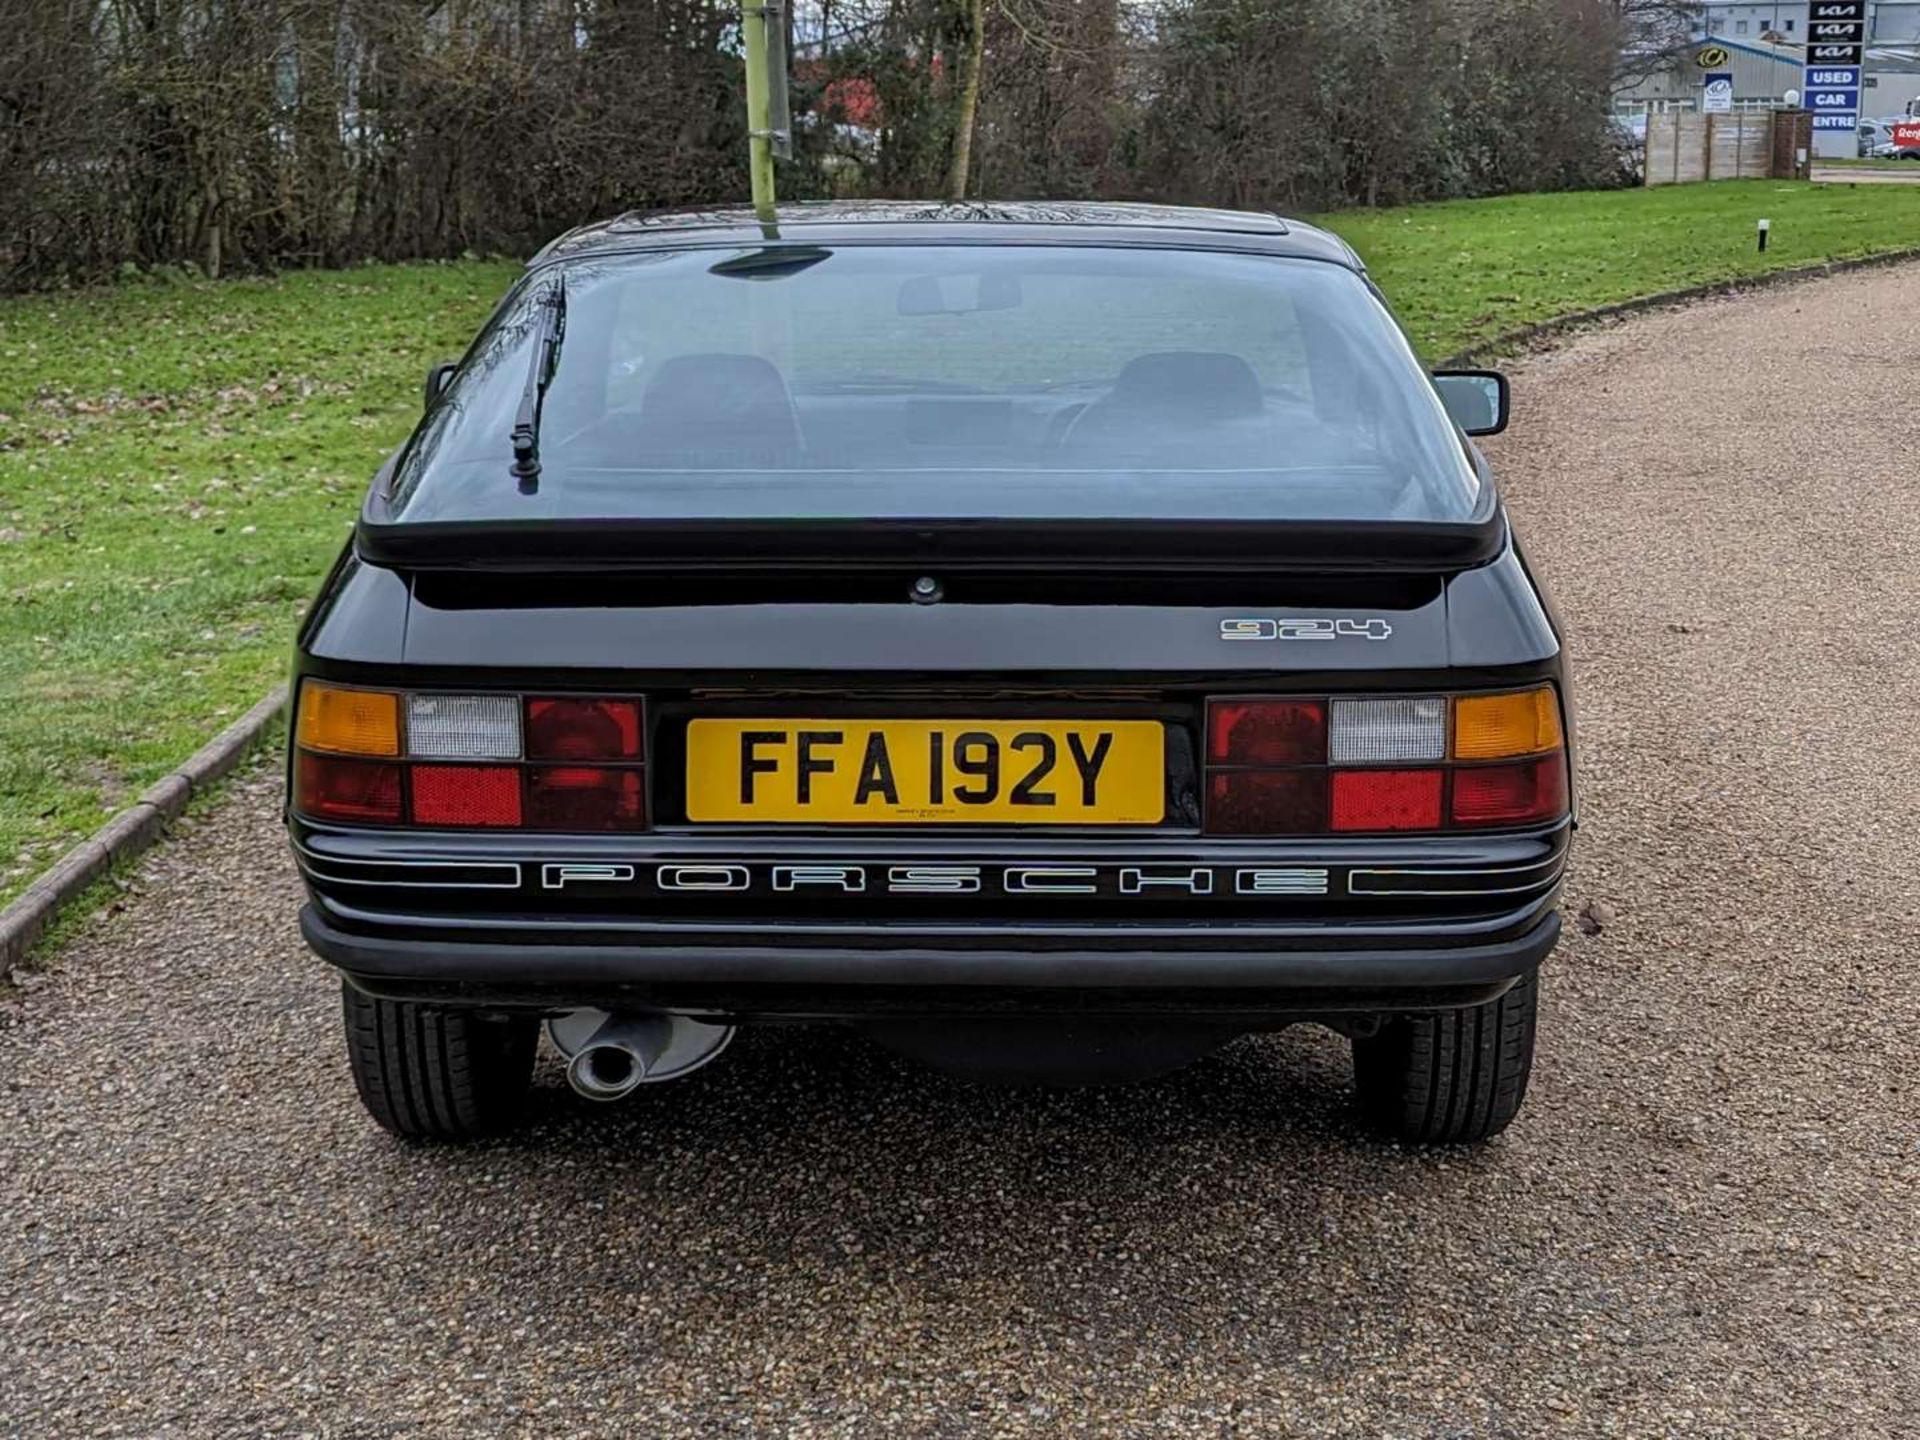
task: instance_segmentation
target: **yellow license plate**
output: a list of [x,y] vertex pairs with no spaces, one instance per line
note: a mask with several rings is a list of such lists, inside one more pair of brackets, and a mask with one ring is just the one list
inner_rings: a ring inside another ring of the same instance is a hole
[[1127,825],[1158,823],[1164,816],[1164,730],[1157,721],[780,719],[693,719],[687,735],[687,816],[693,822],[1086,824]]

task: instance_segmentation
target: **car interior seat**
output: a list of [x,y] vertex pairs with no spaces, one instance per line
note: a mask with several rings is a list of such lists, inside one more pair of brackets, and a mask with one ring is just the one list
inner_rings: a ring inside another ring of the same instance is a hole
[[637,415],[639,439],[653,461],[680,459],[702,467],[778,465],[794,463],[803,445],[790,390],[780,371],[767,359],[751,354],[715,352],[673,356],[662,362],[643,392]]

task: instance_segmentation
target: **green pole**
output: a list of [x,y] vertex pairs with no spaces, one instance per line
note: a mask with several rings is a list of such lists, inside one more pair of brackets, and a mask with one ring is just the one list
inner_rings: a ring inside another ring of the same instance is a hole
[[752,203],[760,221],[771,226],[775,221],[774,165],[770,110],[767,31],[769,12],[765,4],[748,4],[743,9],[743,29],[745,48],[746,96],[750,151],[750,171]]

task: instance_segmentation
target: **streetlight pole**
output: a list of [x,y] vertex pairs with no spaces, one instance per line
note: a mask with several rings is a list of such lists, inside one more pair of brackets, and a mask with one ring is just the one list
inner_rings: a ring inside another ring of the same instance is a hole
[[774,145],[769,58],[770,51],[768,26],[781,22],[778,5],[762,0],[757,4],[748,4],[742,9],[745,56],[746,101],[750,151],[749,164],[752,202],[757,216],[764,225],[775,224]]

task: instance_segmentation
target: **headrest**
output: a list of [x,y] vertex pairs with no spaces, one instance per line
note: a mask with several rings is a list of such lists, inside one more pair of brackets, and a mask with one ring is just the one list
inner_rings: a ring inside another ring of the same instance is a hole
[[1109,399],[1126,405],[1223,418],[1259,413],[1263,406],[1262,391],[1254,371],[1242,357],[1221,352],[1173,351],[1144,354],[1128,362],[1119,374]]
[[787,386],[778,368],[761,356],[732,353],[697,353],[670,357],[658,367],[642,396],[639,419],[648,442],[670,449],[735,454],[745,449],[793,450],[799,445],[799,433]]

